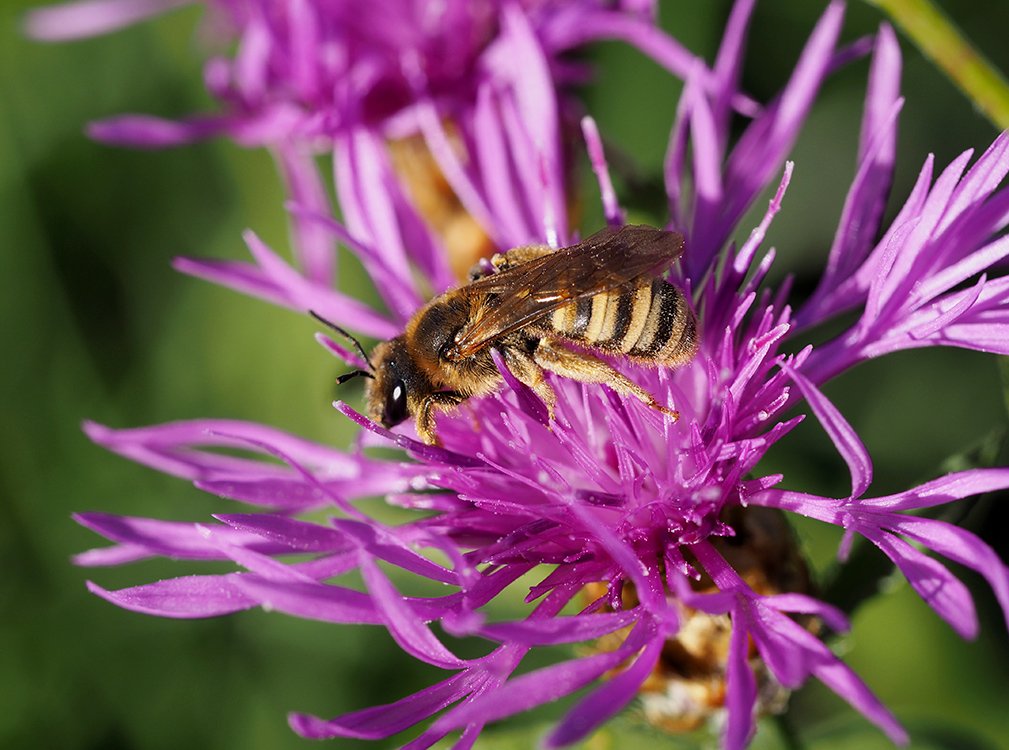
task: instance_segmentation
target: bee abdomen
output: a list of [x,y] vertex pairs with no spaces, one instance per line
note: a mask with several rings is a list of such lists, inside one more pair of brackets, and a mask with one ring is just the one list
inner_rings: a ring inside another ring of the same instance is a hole
[[683,364],[695,354],[697,342],[696,321],[681,291],[674,286],[655,278],[651,283],[630,289],[618,289],[579,300],[554,311],[549,320],[550,326],[556,334],[592,347],[666,364]]
[[683,294],[678,288],[657,278],[651,285],[651,302],[645,325],[633,345],[627,353],[632,356],[651,359],[664,364],[677,365],[686,362],[695,354],[698,342],[697,338],[696,319]]

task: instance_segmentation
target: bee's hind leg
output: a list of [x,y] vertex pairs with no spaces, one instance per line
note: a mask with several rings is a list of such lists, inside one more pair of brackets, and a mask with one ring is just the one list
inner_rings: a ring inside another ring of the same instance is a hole
[[549,340],[543,339],[533,355],[536,364],[543,369],[573,380],[586,383],[603,383],[619,394],[634,396],[648,406],[661,412],[675,420],[679,418],[679,413],[660,403],[653,395],[630,380],[605,362],[588,353],[571,351],[559,345],[553,345]]
[[531,245],[513,248],[506,251],[494,254],[489,260],[485,259],[474,265],[469,272],[469,280],[474,281],[495,273],[505,271],[534,259],[553,253],[554,249],[547,245]]

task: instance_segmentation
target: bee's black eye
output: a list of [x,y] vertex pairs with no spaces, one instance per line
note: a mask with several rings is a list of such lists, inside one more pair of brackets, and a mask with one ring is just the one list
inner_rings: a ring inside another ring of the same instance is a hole
[[401,380],[396,380],[388,394],[386,400],[383,418],[383,424],[387,427],[391,427],[399,424],[408,418],[409,414],[407,406],[407,391],[405,383]]

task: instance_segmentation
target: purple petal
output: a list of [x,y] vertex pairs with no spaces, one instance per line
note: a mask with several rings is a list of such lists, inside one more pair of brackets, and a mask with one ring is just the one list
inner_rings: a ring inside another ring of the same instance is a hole
[[296,282],[296,288],[286,288],[277,284],[276,280],[254,265],[242,262],[201,260],[182,257],[173,260],[173,267],[179,271],[302,313],[314,311],[323,317],[370,336],[381,339],[391,338],[401,332],[400,327],[364,304],[351,297],[306,280]]
[[[543,47],[528,17],[518,4],[507,3],[503,8],[500,33],[494,50],[488,57],[489,64],[494,66],[494,57],[498,54],[505,56],[506,66],[498,72],[504,80],[511,79],[512,98],[519,122],[506,133],[513,136],[527,135],[528,141],[527,153],[535,159],[519,158],[518,167],[537,166],[536,178],[531,175],[525,180],[527,188],[535,188],[533,195],[544,212],[543,236],[548,239],[568,236],[564,183],[565,177],[560,145],[560,133],[557,94]],[[514,60],[522,60],[521,68],[514,65]],[[522,154],[524,149],[514,148],[516,154]],[[556,246],[556,239],[549,244]]]
[[789,593],[762,597],[763,603],[779,611],[814,615],[823,620],[834,632],[847,632],[850,628],[850,622],[844,613],[836,607],[808,596],[796,593]]
[[457,574],[431,561],[412,550],[397,535],[397,530],[372,521],[366,522],[337,519],[331,519],[331,524],[347,538],[352,540],[371,555],[397,566],[411,573],[442,583],[453,585],[459,585],[459,578]]
[[992,267],[997,267],[1009,254],[1009,237],[1003,237],[977,250],[961,260],[933,274],[922,282],[915,290],[914,297],[917,302],[926,302],[949,290],[980,273]]
[[222,616],[257,606],[257,601],[244,595],[237,584],[241,574],[191,576],[165,580],[111,592],[89,581],[86,586],[93,593],[115,605],[131,611],[170,618],[201,618]]
[[262,110],[248,117],[220,116],[193,117],[177,121],[144,115],[124,115],[89,124],[87,130],[88,136],[100,142],[139,148],[159,148],[179,145],[220,135],[227,135],[240,144],[247,146],[260,146],[279,141],[289,137],[303,126],[303,113],[297,108],[282,103]]
[[[90,439],[106,448],[127,458],[169,474],[209,485],[223,491],[230,486],[252,485],[261,497],[275,491],[273,498],[297,508],[318,504],[318,498],[303,498],[293,485],[305,485],[291,470],[272,462],[273,453],[255,446],[268,446],[314,469],[320,482],[330,482],[339,490],[348,490],[352,496],[374,494],[384,486],[402,492],[419,469],[405,464],[378,462],[359,455],[350,455],[269,427],[241,421],[208,419],[174,422],[147,427],[115,430],[92,422],[85,422],[82,427]],[[250,446],[261,458],[240,458],[212,450],[216,448],[235,448],[249,450]]]
[[295,617],[333,623],[368,624],[382,624],[383,620],[371,598],[367,594],[341,586],[307,581],[296,582],[273,580],[251,575],[246,575],[234,579],[234,586],[244,597],[267,610],[281,612]]
[[998,468],[994,469],[975,469],[946,475],[904,492],[877,498],[862,499],[861,504],[880,509],[901,510],[912,510],[932,507],[968,497],[1009,488],[1009,468]]
[[263,101],[268,85],[268,69],[273,45],[272,30],[262,14],[250,14],[241,32],[233,66],[235,86],[246,101]]
[[[968,150],[955,159],[939,176],[929,193],[911,232],[903,237],[890,269],[882,268],[874,284],[878,289],[878,296],[882,303],[880,307],[892,305],[902,306],[922,277],[921,269],[932,262],[936,248],[928,246],[928,240],[936,231],[938,225],[948,213],[951,200],[965,168],[974,152]],[[872,320],[867,320],[866,325],[871,324]]]
[[954,223],[963,214],[968,213],[971,207],[979,205],[988,199],[999,186],[1009,171],[1009,132],[1002,132],[995,139],[986,151],[981,155],[959,183],[951,198],[948,211],[936,229],[936,234],[940,234]]
[[[275,147],[276,158],[281,168],[291,200],[311,211],[321,214],[329,214],[329,200],[312,155],[291,143],[282,143]],[[336,265],[336,248],[331,234],[323,227],[308,219],[295,217],[293,224],[293,245],[300,265],[309,279],[316,283],[328,285],[334,282],[333,276]],[[309,3],[300,2],[300,13],[291,15],[296,19],[306,19],[314,17]]]
[[[100,513],[80,513],[73,516],[78,523],[106,538],[137,550],[143,550],[143,557],[159,555],[176,559],[227,559],[224,555],[201,534],[194,523],[161,521],[152,519],[129,517]],[[273,544],[256,535],[222,528],[217,531],[223,534],[231,544],[249,547],[266,554],[278,554],[289,550],[278,544]],[[86,564],[89,558],[84,558]]]
[[476,722],[490,722],[555,701],[581,688],[619,664],[630,654],[642,647],[652,633],[651,629],[639,624],[625,642],[615,651],[591,656],[546,667],[524,674],[505,683],[500,689],[459,707],[435,722],[433,728],[450,729]]
[[393,703],[369,708],[344,715],[331,720],[324,720],[305,714],[295,713],[289,714],[289,722],[294,732],[311,739],[328,739],[336,737],[350,737],[360,739],[379,739],[391,736],[418,723],[464,697],[486,678],[477,670],[467,670],[446,680]]
[[408,606],[389,580],[368,556],[362,556],[360,566],[362,575],[377,608],[390,634],[403,649],[417,658],[430,664],[444,668],[460,668],[466,666],[468,662],[461,660],[449,651],[431,632]]
[[690,133],[693,150],[693,165],[692,173],[695,184],[695,205],[692,225],[696,228],[702,228],[718,221],[721,208],[725,198],[722,170],[723,155],[718,140],[713,114],[706,99],[699,97],[694,103],[690,117]]
[[685,257],[689,278],[700,279],[742,215],[772,174],[778,170],[792,144],[829,68],[843,17],[844,5],[834,0],[823,14],[805,47],[789,81],[779,98],[751,123],[730,154],[725,167],[725,200],[717,217],[693,227],[691,255]]
[[336,401],[333,405],[337,410],[364,428],[393,442],[423,460],[451,466],[479,467],[486,465],[480,459],[454,452],[435,446],[427,445],[403,435],[395,433],[371,421],[341,401]]
[[891,184],[896,150],[897,116],[903,103],[898,94],[901,65],[899,47],[891,27],[884,24],[878,33],[863,118],[860,140],[858,172],[848,192],[825,269],[816,292],[797,317],[801,326],[811,325],[838,311],[822,303],[825,298],[844,300],[840,295],[832,296],[838,286],[848,280],[865,261],[879,228]]
[[757,699],[757,690],[756,679],[749,662],[749,634],[742,617],[733,617],[729,650],[726,668],[726,702],[727,718],[724,736],[724,750],[741,750],[746,747],[755,729],[754,709]]
[[828,434],[837,449],[847,464],[851,475],[852,487],[850,497],[855,498],[862,496],[872,481],[872,462],[863,444],[855,431],[828,399],[806,378],[796,371],[789,370],[791,376]]
[[651,638],[634,663],[581,700],[570,710],[549,735],[543,746],[547,748],[559,748],[581,740],[619,711],[636,696],[642,684],[651,674],[666,643],[665,633],[661,632]]
[[229,558],[251,572],[269,580],[289,583],[310,582],[313,578],[308,574],[300,570],[298,566],[286,564],[270,556],[258,553],[248,548],[234,545],[229,542],[227,533],[223,534],[216,534],[213,528],[200,525],[198,529],[205,535],[208,540],[222,551]]
[[911,585],[928,605],[954,629],[963,638],[972,639],[977,636],[978,624],[973,601],[967,588],[940,563],[924,554],[899,538],[884,532],[865,532],[867,537],[887,555],[897,566]]
[[155,554],[145,547],[119,544],[100,548],[91,549],[84,552],[75,554],[72,558],[74,564],[83,567],[102,567],[117,566],[152,558]]
[[516,171],[515,159],[519,156],[510,149],[505,125],[502,117],[500,99],[506,94],[496,91],[497,87],[488,82],[479,87],[474,115],[473,130],[481,134],[473,146],[489,208],[498,221],[501,242],[504,247],[514,247],[526,242],[535,235],[532,223],[525,215],[526,202],[524,198]]
[[77,2],[35,9],[27,14],[25,21],[25,30],[28,36],[45,41],[61,41],[101,35],[163,13],[173,8],[189,4],[195,0],[85,0]]
[[814,671],[815,676],[832,690],[846,700],[864,716],[883,730],[894,744],[904,746],[908,744],[909,737],[894,715],[887,709],[856,674],[838,659],[832,655],[815,666]]
[[[382,279],[382,285],[398,298],[397,309],[402,306],[408,315],[422,306],[423,302],[411,279],[404,278],[401,270],[389,265],[389,260],[385,254],[354,236],[342,225],[328,214],[294,201],[288,201],[285,206],[290,213],[301,220],[317,226],[347,246],[365,266],[371,279]],[[421,249],[411,245],[411,249],[416,255]],[[424,258],[416,258],[421,263]]]
[[345,552],[357,547],[347,536],[331,528],[283,516],[267,514],[216,514],[216,518],[234,528],[273,542],[287,551],[312,552]]
[[[880,150],[875,159],[885,171],[892,170],[895,152],[895,135],[892,115],[894,107],[900,100],[900,82],[902,71],[902,62],[899,43],[890,24],[882,23],[876,35],[859,141],[859,158],[864,161],[871,151]],[[885,146],[879,145],[881,140],[886,142]]]
[[318,343],[345,363],[357,369],[367,370],[369,366],[367,361],[354,351],[348,349],[337,343],[327,335],[320,333],[316,333],[315,338]]
[[518,643],[530,646],[555,645],[593,640],[614,631],[632,624],[642,615],[636,608],[631,610],[609,613],[596,613],[585,615],[553,618],[546,620],[526,620],[515,622],[490,624],[479,628],[478,635],[503,643]]
[[652,25],[634,17],[611,11],[580,12],[562,22],[552,24],[543,30],[545,44],[553,50],[557,51],[579,47],[591,41],[606,39],[621,39],[636,46],[661,65],[678,77],[684,78],[703,61],[691,53],[676,40]]
[[727,139],[734,100],[739,97],[739,80],[741,76],[746,37],[752,13],[755,6],[755,0],[741,0],[734,3],[725,29],[712,72],[714,97],[712,104],[712,111],[715,119],[720,150],[724,149]]
[[87,127],[88,136],[100,142],[121,146],[156,149],[187,144],[226,133],[235,125],[232,119],[224,117],[197,117],[179,121],[144,115],[122,115],[116,117],[91,123]]
[[290,26],[287,45],[292,54],[291,65],[292,84],[301,99],[312,100],[323,84],[319,71],[318,61],[325,58],[325,50],[321,38],[324,33],[321,14],[311,0],[290,0],[288,17]]
[[595,122],[590,116],[584,116],[581,121],[581,126],[592,168],[598,183],[605,217],[608,224],[618,226],[624,224],[624,215],[619,205],[609,172],[607,164],[602,140]]
[[504,247],[501,230],[493,213],[489,209],[483,197],[464,167],[451,142],[438,116],[437,109],[429,100],[422,100],[416,108],[417,121],[429,150],[434,157],[440,170],[463,206],[489,236],[496,247]]
[[893,530],[922,544],[929,549],[978,572],[988,581],[1000,605],[1009,629],[1009,569],[1003,564],[994,550],[975,535],[965,530],[937,520],[918,518],[902,518],[893,524]]
[[[399,207],[402,203],[401,188],[394,175],[387,150],[377,134],[355,129],[337,139],[333,155],[339,202],[349,232],[378,253],[382,260],[382,268],[399,277],[394,284],[377,284],[378,291],[400,321],[406,322],[416,309],[416,293],[408,296],[398,293],[402,289],[411,287],[409,255],[402,235]],[[381,337],[390,338],[397,333],[392,333]]]

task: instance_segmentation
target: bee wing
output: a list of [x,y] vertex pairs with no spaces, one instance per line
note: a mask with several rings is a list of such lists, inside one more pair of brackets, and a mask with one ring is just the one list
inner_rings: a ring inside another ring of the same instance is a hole
[[666,270],[683,251],[683,237],[678,233],[645,226],[625,226],[603,229],[580,243],[473,282],[466,289],[467,294],[486,294],[490,297],[482,308],[483,313],[458,333],[451,357],[457,359],[473,355],[494,340],[517,330],[575,300],[596,295],[630,283],[645,275],[654,276]]

